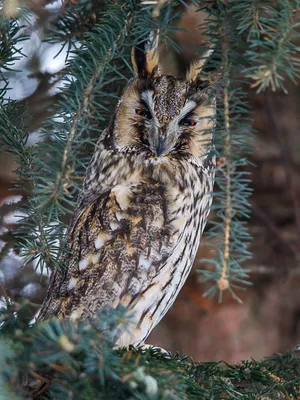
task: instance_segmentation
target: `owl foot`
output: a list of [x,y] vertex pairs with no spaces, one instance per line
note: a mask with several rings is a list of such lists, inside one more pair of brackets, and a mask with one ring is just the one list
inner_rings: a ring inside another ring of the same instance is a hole
[[157,351],[157,350],[161,352],[161,354],[163,354],[165,358],[171,358],[171,353],[168,351],[160,347],[149,344],[146,344],[144,343],[140,345],[139,344],[138,349],[143,351],[144,352],[150,349]]

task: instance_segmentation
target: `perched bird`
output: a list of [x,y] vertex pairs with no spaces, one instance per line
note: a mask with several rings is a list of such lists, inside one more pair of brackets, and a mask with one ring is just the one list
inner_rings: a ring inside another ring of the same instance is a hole
[[67,268],[56,269],[52,274],[48,290],[38,318],[42,320],[54,316],[83,320],[88,320],[96,315],[97,310],[102,308],[124,306],[132,318],[129,330],[120,329],[116,344],[122,346],[143,344],[146,338],[172,305],[190,272],[209,213],[214,175],[215,158],[213,154],[212,134],[215,116],[215,102],[212,89],[207,82],[199,80],[198,75],[204,60],[191,64],[184,80],[161,74],[157,51],[146,43],[134,49],[132,60],[137,77],[130,80],[107,128],[101,135],[95,148],[68,232],[66,245],[69,249],[62,258]]

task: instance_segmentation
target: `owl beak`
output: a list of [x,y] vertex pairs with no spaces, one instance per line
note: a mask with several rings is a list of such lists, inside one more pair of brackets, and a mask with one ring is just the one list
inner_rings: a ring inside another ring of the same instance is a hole
[[165,151],[166,150],[165,141],[162,137],[160,137],[157,144],[156,144],[155,148],[155,152],[157,156],[161,156]]

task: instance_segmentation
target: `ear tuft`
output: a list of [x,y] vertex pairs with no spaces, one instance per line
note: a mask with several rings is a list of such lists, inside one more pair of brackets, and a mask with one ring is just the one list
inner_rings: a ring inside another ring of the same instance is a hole
[[212,47],[205,52],[201,58],[197,61],[192,62],[187,72],[186,76],[186,80],[189,81],[195,81],[197,80],[199,75],[207,61],[207,59],[211,56],[214,51],[214,50]]
[[151,33],[149,39],[143,42],[139,46],[132,48],[132,64],[134,69],[136,73],[139,77],[146,77],[154,73],[159,75],[160,71],[159,60],[158,36]]

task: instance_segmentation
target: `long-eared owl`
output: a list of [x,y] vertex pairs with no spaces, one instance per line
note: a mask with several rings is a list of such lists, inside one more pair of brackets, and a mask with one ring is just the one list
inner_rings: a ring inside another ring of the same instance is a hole
[[67,236],[66,247],[70,248],[63,257],[66,268],[56,269],[52,274],[48,290],[38,318],[45,319],[54,316],[83,320],[87,320],[95,316],[98,309],[123,305],[131,316],[130,330],[120,329],[116,344],[123,346],[142,344],[173,303],[190,272],[210,208],[214,174],[215,158],[213,154],[212,136],[215,116],[215,103],[212,89],[208,83],[197,78],[203,61],[191,65],[184,79],[161,74],[157,52],[143,44],[133,51],[133,64],[137,77],[130,80],[107,128],[100,136],[90,163]]

